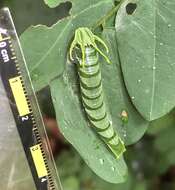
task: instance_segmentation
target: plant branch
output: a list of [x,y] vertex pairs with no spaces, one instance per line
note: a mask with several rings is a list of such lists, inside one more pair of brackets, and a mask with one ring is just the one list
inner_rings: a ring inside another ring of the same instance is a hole
[[117,12],[121,5],[124,1],[125,0],[121,0],[119,4],[111,9],[107,14],[103,17],[93,26],[93,30],[100,26],[101,25],[103,25],[106,21],[107,20],[109,19]]

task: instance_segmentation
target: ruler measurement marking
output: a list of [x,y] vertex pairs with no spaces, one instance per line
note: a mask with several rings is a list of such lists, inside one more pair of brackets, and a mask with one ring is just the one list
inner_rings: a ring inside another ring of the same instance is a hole
[[18,111],[20,116],[22,116],[26,115],[30,113],[30,110],[27,102],[26,95],[24,93],[24,88],[21,81],[21,76],[19,76],[9,79],[10,86],[16,103]]
[[36,146],[32,146],[30,149],[32,156],[37,172],[39,178],[41,178],[47,176],[48,174],[44,159],[43,160],[43,155],[41,154],[43,154],[41,150],[41,145],[34,145]]
[[0,32],[0,41],[4,40],[3,39],[2,35],[1,34]]
[[9,35],[8,37],[4,37],[4,39],[0,33],[0,43],[2,41],[9,40],[10,39]]
[[18,57],[14,56],[10,58],[13,60],[13,59],[16,60],[17,58]]

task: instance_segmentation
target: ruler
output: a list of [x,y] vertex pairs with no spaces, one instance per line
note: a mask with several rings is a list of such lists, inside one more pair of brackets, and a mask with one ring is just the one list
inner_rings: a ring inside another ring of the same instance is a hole
[[[23,55],[13,22],[8,8],[3,8],[5,9],[0,10],[0,73],[2,81],[6,92],[16,125],[26,157],[30,169],[36,186],[36,190],[56,190],[61,189],[61,185],[59,183],[59,179],[55,167],[52,154],[46,156],[40,134],[40,131],[44,131],[44,127],[38,105],[28,73]],[[45,145],[46,149],[49,150],[48,145]],[[48,163],[48,157],[50,161]],[[47,138],[46,133],[45,136]]]

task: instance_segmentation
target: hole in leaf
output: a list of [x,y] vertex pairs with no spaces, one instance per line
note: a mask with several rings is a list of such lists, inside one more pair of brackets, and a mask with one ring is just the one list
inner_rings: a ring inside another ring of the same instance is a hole
[[126,5],[126,10],[127,14],[132,15],[135,10],[136,10],[137,6],[137,4],[135,3],[130,3]]

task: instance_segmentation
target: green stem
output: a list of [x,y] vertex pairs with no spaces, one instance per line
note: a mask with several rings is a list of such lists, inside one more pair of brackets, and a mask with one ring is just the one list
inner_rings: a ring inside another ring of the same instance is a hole
[[98,27],[102,25],[106,22],[106,20],[110,19],[118,10],[123,2],[125,1],[123,0],[121,0],[119,4],[111,9],[109,12],[96,23],[94,27],[93,25],[93,30],[94,30]]

